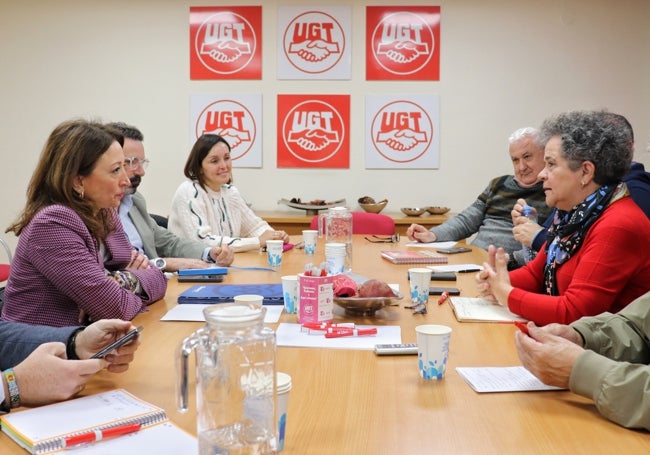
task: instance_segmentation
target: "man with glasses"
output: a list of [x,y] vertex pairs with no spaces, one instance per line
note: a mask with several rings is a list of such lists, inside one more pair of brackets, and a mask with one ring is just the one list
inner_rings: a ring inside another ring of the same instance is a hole
[[220,266],[229,266],[233,261],[235,253],[227,246],[206,247],[202,242],[179,237],[163,227],[158,225],[147,209],[146,202],[143,195],[137,191],[149,162],[145,157],[143,142],[143,135],[136,127],[120,122],[108,124],[122,133],[124,138],[125,169],[132,185],[123,198],[119,208],[119,215],[125,231],[133,247],[149,257],[153,265],[167,272],[174,272],[180,269],[205,268],[214,263]]

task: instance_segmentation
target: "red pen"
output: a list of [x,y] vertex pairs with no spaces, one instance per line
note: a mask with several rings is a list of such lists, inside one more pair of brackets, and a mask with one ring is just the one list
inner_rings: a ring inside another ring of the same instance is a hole
[[319,323],[305,323],[301,325],[301,329],[320,330],[325,330],[329,328],[354,328],[356,323],[340,323],[324,322]]
[[377,335],[377,328],[361,329],[343,329],[342,329],[325,333],[325,338],[332,338],[345,337],[356,336]]
[[440,305],[444,303],[450,295],[448,291],[444,291],[441,295],[439,299],[438,300],[438,304]]
[[526,324],[526,323],[519,321],[514,321],[514,323],[519,330],[520,330],[527,335],[530,336],[528,328]]
[[127,434],[136,432],[140,430],[142,424],[137,423],[133,424],[130,424],[99,430],[92,431],[68,437],[65,438],[65,446],[66,448],[86,443],[96,442],[107,438],[121,436]]

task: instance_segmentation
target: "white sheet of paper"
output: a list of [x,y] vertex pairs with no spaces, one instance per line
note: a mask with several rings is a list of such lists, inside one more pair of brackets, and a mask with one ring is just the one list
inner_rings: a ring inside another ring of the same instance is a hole
[[302,347],[334,348],[339,349],[356,349],[369,350],[374,349],[375,344],[397,344],[401,343],[401,328],[397,326],[357,326],[357,328],[367,328],[376,327],[378,334],[371,336],[356,336],[336,338],[325,338],[324,334],[310,333],[301,331],[301,325],[290,323],[280,323],[276,332],[277,346]]
[[[205,320],[203,313],[203,309],[211,305],[205,304],[179,304],[174,307],[165,314],[161,319],[161,321],[193,321],[204,322]],[[284,305],[265,305],[266,311],[264,322],[267,323],[276,323],[278,322],[284,308]]]
[[451,265],[431,266],[426,266],[431,269],[435,272],[455,272],[467,270],[472,270],[476,269],[476,271],[483,270],[483,266],[476,264],[449,264]]
[[469,384],[471,388],[480,393],[499,392],[536,391],[565,390],[557,387],[545,385],[531,373],[522,366],[515,366],[511,367],[457,367],[456,370],[461,377]]
[[407,247],[428,248],[435,248],[437,249],[450,248],[454,246],[458,243],[457,241],[437,242],[422,243],[417,241],[407,242],[406,245]]

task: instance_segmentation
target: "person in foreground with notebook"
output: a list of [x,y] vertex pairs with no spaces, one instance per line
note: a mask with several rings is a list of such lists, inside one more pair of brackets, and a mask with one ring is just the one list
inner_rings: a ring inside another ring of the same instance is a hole
[[518,331],[515,336],[515,342],[522,365],[546,384],[569,389],[577,394],[594,400],[597,409],[606,418],[624,427],[650,429],[650,292],[635,300],[617,314],[605,313],[591,317],[584,317],[570,325],[551,324],[540,328],[531,323],[527,325],[530,336]]
[[545,120],[541,130],[545,145],[546,168],[540,173],[548,205],[558,209],[544,249],[529,264],[508,273],[506,266],[508,259],[504,249],[490,246],[484,270],[477,274],[479,292],[484,297],[494,299],[514,313],[541,325],[555,322],[568,324],[584,316],[596,315],[606,311],[617,312],[650,289],[650,256],[646,252],[650,246],[650,221],[630,196],[626,184],[621,180],[629,168],[633,153],[630,131],[613,124],[598,111],[572,111]]
[[550,211],[545,202],[541,183],[537,176],[544,166],[544,149],[539,143],[537,129],[526,127],[513,132],[509,138],[509,153],[515,175],[506,175],[494,178],[472,204],[456,216],[442,224],[428,229],[418,224],[411,224],[406,233],[410,240],[424,243],[461,240],[477,234],[470,244],[486,250],[491,243],[503,246],[508,253],[518,250],[522,247],[513,237],[512,228],[511,209],[518,199],[526,199],[537,211],[541,220],[545,220]]
[[228,245],[236,252],[255,250],[265,247],[267,240],[282,240],[285,245],[289,243],[289,235],[283,231],[276,231],[265,221],[254,213],[247,205],[236,187],[232,185],[232,170],[231,147],[223,137],[215,134],[204,134],[197,139],[190,152],[184,168],[184,174],[188,179],[178,187],[172,201],[172,207],[169,219],[169,229],[177,235],[190,239],[200,240],[206,245]]
[[118,210],[122,224],[131,244],[150,259],[155,266],[166,272],[175,272],[181,269],[191,269],[206,268],[214,264],[221,266],[228,266],[232,264],[234,257],[232,249],[224,244],[220,246],[206,246],[202,241],[179,237],[164,227],[158,225],[148,212],[144,196],[136,190],[145,174],[145,169],[149,161],[145,157],[143,142],[144,137],[140,130],[133,126],[120,122],[107,124],[122,133],[124,137],[124,143],[125,167],[131,186],[126,189]]
[[122,336],[135,327],[129,322],[116,319],[98,321],[86,327],[61,327],[37,326],[0,320],[0,372],[0,413],[22,405],[33,406],[69,399],[81,391],[94,374],[102,369],[115,373],[123,372],[127,370],[139,345],[137,339],[119,348],[102,359],[90,359],[92,355]]

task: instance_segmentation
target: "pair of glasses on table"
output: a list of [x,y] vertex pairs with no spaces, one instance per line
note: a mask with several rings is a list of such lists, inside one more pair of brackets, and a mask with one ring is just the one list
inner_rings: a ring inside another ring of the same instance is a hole
[[413,310],[413,314],[427,314],[427,307],[426,303],[418,303],[420,304],[407,305],[403,307],[406,309],[411,309]]
[[375,235],[373,235],[369,237],[364,237],[366,240],[372,243],[398,243],[400,240],[400,235],[397,233],[387,237],[382,237]]

